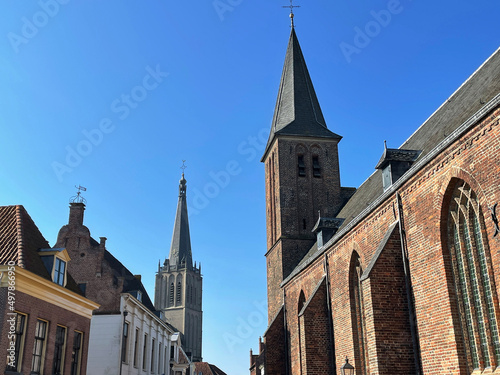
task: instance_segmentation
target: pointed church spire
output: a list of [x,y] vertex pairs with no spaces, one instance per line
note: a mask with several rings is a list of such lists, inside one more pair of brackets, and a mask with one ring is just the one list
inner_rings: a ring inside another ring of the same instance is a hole
[[287,49],[280,85],[269,138],[264,155],[261,161],[264,161],[266,155],[276,135],[287,135],[341,139],[340,136],[328,130],[304,59],[294,28],[293,23]]
[[186,181],[184,177],[184,173],[182,173],[182,177],[179,183],[179,193],[177,209],[169,257],[170,265],[180,267],[181,263],[185,262],[185,267],[192,270],[192,255],[190,239],[189,226],[186,197]]

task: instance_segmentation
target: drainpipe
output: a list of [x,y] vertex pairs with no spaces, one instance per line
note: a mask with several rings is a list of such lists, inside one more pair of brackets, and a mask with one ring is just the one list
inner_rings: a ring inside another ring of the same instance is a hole
[[288,335],[287,321],[286,312],[286,293],[284,289],[283,290],[283,305],[284,325],[284,337],[285,343],[284,341],[285,347],[285,375],[289,375],[289,360],[290,356],[289,356]]
[[329,336],[331,344],[331,358],[330,370],[332,374],[336,374],[337,372],[336,368],[335,351],[334,334],[333,327],[334,329],[331,302],[330,289],[329,266],[327,256],[325,252],[324,263],[324,267],[326,275],[326,291],[328,314]]
[[399,192],[396,192],[398,211],[399,229],[404,271],[405,277],[405,283],[409,312],[410,328],[411,332],[414,355],[416,374],[418,375],[422,374],[421,369],[420,351],[416,321],[416,315],[413,300],[413,292],[412,288],[408,253],[406,239],[402,201]]

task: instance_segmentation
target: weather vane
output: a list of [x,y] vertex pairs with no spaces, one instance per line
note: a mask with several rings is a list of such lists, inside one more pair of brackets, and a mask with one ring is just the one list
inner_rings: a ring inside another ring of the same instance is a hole
[[298,8],[301,6],[297,6],[293,5],[293,0],[290,0],[290,5],[286,6],[281,6],[284,8],[290,8],[291,28],[292,27],[293,29],[294,25],[294,15],[293,8]]
[[77,190],[77,195],[70,198],[70,203],[86,203],[86,199],[81,196],[81,192],[87,190],[86,188],[80,185],[78,186],[75,185],[78,191]]
[[185,161],[187,160],[182,160],[183,163],[181,167],[179,168],[182,169],[184,175],[184,170],[188,167],[185,165]]

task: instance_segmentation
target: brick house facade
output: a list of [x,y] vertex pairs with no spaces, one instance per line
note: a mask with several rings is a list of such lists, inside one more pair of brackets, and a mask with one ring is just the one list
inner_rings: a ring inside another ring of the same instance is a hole
[[[0,353],[0,373],[5,374],[59,374],[86,375],[91,316],[93,311],[100,306],[84,297],[65,266],[71,262],[65,249],[52,249],[22,205],[0,207]],[[56,266],[64,264],[64,269]]]
[[258,355],[251,355],[251,374],[338,374],[347,356],[357,375],[398,373],[403,374],[453,374],[500,373],[499,303],[500,263],[500,238],[495,206],[500,200],[500,49],[495,52],[399,149],[386,148],[373,174],[357,190],[341,187],[336,146],[340,138],[327,129],[295,32],[292,27],[270,138],[263,159],[266,171],[267,263],[269,325]]

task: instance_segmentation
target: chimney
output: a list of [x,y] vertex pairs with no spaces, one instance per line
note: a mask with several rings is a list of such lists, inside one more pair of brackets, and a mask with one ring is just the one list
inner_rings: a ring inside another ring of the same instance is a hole
[[262,354],[264,350],[264,342],[263,342],[261,337],[259,337],[259,353]]
[[85,205],[84,203],[70,203],[70,208],[69,223],[67,223],[71,226],[82,226],[83,224]]
[[107,238],[105,237],[99,237],[100,239],[100,247],[101,249],[105,249],[105,246]]
[[134,275],[135,278],[139,281],[141,281],[141,275]]

